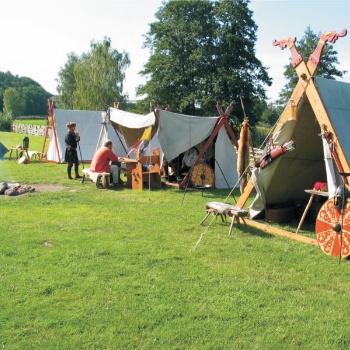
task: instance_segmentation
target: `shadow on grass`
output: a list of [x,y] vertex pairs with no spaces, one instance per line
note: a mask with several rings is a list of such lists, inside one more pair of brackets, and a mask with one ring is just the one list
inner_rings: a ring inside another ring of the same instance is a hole
[[[271,239],[274,238],[274,235],[266,232],[254,227],[252,227],[247,224],[248,225],[243,224],[239,224],[239,230],[244,234],[248,234],[256,236],[263,238]],[[236,225],[236,229],[237,228],[236,224],[234,224],[234,228]]]
[[[237,232],[238,231],[244,235],[249,234],[253,236],[257,236],[263,238],[271,239],[274,238],[274,234],[267,233],[254,227],[249,226],[249,224],[240,223],[238,224],[235,222],[232,229],[231,236],[234,236]],[[206,221],[200,225],[199,226],[206,230],[209,226],[209,230],[218,225],[218,226],[222,227],[227,228],[227,233],[229,232],[229,228],[231,223],[231,221],[227,221],[227,223],[223,222],[222,222],[220,218],[216,218],[213,222],[209,221],[208,222]],[[212,215],[210,218],[213,219]]]

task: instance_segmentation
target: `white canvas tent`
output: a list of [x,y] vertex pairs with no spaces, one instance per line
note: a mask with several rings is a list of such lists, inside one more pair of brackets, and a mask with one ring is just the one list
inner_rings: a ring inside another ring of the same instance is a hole
[[[160,110],[145,115],[141,115],[124,111],[114,108],[109,108],[108,112],[98,111],[81,111],[53,109],[50,136],[50,142],[47,153],[47,161],[59,163],[64,163],[65,145],[64,139],[67,132],[66,123],[73,120],[77,125],[76,130],[80,135],[81,139],[79,143],[80,147],[78,154],[79,158],[87,162],[91,160],[96,150],[108,139],[113,140],[113,151],[119,156],[126,156],[130,149],[141,137],[146,128],[152,126],[153,137],[144,151],[145,155],[151,154],[154,147],[160,149],[161,157],[165,154],[168,159],[172,159],[211,136],[221,117],[196,117],[183,115]],[[236,153],[232,140],[228,136],[226,128],[222,125],[218,131],[215,142],[215,188],[231,188],[237,184]],[[135,157],[132,152],[129,157]],[[159,122],[159,131],[156,130]]]
[[[180,154],[206,140],[212,135],[222,117],[205,117],[191,116],[169,112],[163,110],[159,110],[159,128],[158,135],[160,143],[166,159],[171,160]],[[231,188],[237,185],[238,176],[237,173],[237,160],[236,151],[232,141],[229,137],[226,128],[223,123],[219,128],[215,143],[215,188]]]
[[106,139],[111,139],[113,142],[113,150],[118,156],[126,156],[124,141],[121,135],[118,136],[116,132],[108,122],[105,112],[99,111],[87,111],[67,110],[53,109],[52,117],[53,119],[51,123],[52,127],[50,131],[50,141],[47,153],[46,160],[52,162],[59,163],[63,163],[66,148],[64,139],[67,132],[66,123],[72,121],[77,124],[76,131],[79,132],[80,138],[78,154],[80,160],[87,161],[91,161],[96,149],[100,147]]

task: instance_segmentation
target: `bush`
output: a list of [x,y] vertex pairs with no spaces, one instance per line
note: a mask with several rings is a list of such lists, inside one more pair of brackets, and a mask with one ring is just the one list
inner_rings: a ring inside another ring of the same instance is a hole
[[0,113],[0,131],[11,131],[11,128],[13,120],[11,113]]

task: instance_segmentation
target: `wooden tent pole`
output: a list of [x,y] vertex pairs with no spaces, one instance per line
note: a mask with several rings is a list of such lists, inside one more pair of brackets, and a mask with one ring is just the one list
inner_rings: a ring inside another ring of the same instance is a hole
[[40,158],[41,162],[43,160],[43,156],[45,151],[46,142],[48,137],[49,130],[53,116],[53,100],[52,102],[49,98],[48,100],[48,110],[46,124],[45,132],[44,137],[44,142],[43,144],[41,153]]
[[318,243],[316,239],[311,238],[294,233],[286,231],[276,227],[266,224],[262,223],[249,219],[245,219],[246,223],[250,226],[254,227],[270,234],[274,234],[289,238],[295,240],[313,245],[318,246]]
[[54,110],[54,100],[48,100],[48,112],[46,129],[45,130],[44,141],[41,154],[41,160],[46,160],[42,157],[45,151],[46,140],[48,136],[48,131],[51,127],[54,139],[55,139],[55,144],[58,156],[59,161],[57,162],[61,163],[61,159],[57,141],[57,134],[55,126],[53,108]]

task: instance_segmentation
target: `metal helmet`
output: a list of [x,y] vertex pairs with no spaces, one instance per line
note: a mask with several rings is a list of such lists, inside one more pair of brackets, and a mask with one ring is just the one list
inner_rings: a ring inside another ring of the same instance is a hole
[[340,210],[345,208],[346,202],[346,201],[349,196],[349,193],[347,189],[342,185],[340,185],[336,190],[334,198],[334,207]]

